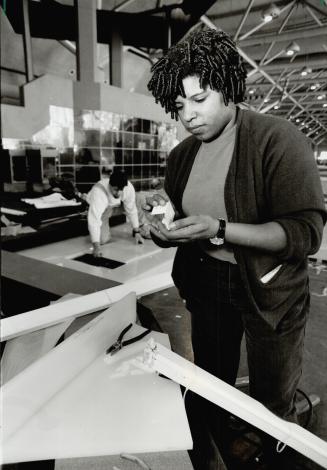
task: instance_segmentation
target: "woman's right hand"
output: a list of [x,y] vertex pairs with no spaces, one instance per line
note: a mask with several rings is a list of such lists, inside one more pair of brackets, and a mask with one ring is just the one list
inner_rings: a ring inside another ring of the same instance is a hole
[[142,209],[147,213],[151,213],[153,207],[159,206],[159,205],[163,206],[169,201],[168,197],[158,193],[156,193],[152,195],[145,198],[145,204],[143,204]]
[[157,224],[157,222],[162,220],[164,216],[164,213],[160,214],[154,215],[152,213],[153,208],[156,207],[161,206],[165,206],[169,200],[169,198],[168,197],[158,193],[156,193],[149,196],[148,195],[145,199],[145,203],[141,206],[145,214],[146,218],[150,224]]

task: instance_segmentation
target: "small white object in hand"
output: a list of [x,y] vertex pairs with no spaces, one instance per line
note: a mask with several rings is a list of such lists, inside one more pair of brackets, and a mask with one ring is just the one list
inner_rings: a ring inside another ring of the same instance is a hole
[[169,231],[170,228],[170,224],[173,222],[175,214],[173,207],[170,201],[168,201],[164,206],[160,205],[153,207],[151,214],[152,215],[159,215],[164,214],[164,218],[163,216],[162,222]]

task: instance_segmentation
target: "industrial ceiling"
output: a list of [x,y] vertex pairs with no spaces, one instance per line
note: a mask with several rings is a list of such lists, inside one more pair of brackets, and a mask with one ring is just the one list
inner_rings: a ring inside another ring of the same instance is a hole
[[[180,1],[158,0],[97,0],[97,24],[99,45],[108,44],[110,27],[114,25],[120,29],[126,55],[134,58],[147,74],[151,64],[155,62],[167,45],[180,41],[191,30],[209,27],[221,28],[235,39],[248,68],[246,105],[260,112],[278,115],[291,120],[317,145],[327,145],[327,0],[292,0],[271,2],[266,0],[184,0]],[[73,0],[29,0],[31,33],[33,40],[33,52],[39,73],[65,74],[65,63],[73,76],[74,71],[72,67],[76,34],[76,13]],[[20,1],[7,1],[5,14],[2,0],[3,11],[1,16],[2,36],[3,51],[1,59],[2,76],[6,78],[7,87],[2,87],[2,103],[13,93],[10,87],[24,83],[23,60],[18,65],[17,60],[21,53],[9,53],[8,49],[21,49],[22,17],[19,6]],[[99,58],[99,68],[107,62],[108,48],[104,46],[103,52]],[[128,69],[128,60],[126,60],[127,73],[135,74],[135,63]]]

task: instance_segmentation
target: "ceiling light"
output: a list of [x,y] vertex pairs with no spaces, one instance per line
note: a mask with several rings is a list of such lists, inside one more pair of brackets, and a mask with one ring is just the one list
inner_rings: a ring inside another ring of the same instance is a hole
[[248,93],[250,94],[254,94],[255,90],[256,89],[249,89]]
[[300,51],[300,47],[297,43],[293,41],[292,43],[288,45],[286,49],[286,53],[288,56],[292,56],[296,53]]
[[296,119],[297,124],[299,121],[300,123],[300,119]]
[[278,17],[280,15],[281,11],[276,5],[272,3],[268,8],[262,11],[261,15],[265,23],[266,22],[267,23]]
[[264,15],[263,18],[266,23],[270,22],[270,20],[271,22],[273,18],[271,14],[268,13]]
[[307,67],[306,67],[301,71],[301,75],[304,76],[305,76],[311,73],[312,71],[312,69]]
[[310,86],[310,90],[314,90],[320,85],[318,84],[314,84]]
[[280,106],[278,105],[276,105],[272,108],[277,109],[279,109]]
[[325,103],[324,102],[323,107],[327,107],[327,103]]
[[325,98],[327,96],[324,94],[320,94],[322,95],[318,95],[317,98],[319,100],[321,100]]
[[266,103],[270,101],[270,98],[265,98],[264,101],[264,103]]

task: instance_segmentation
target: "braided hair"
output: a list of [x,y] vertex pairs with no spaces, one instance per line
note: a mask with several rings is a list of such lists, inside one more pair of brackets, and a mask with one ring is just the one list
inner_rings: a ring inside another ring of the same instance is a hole
[[167,54],[152,66],[151,71],[153,75],[147,86],[155,98],[172,118],[178,119],[178,113],[175,102],[178,95],[186,97],[182,81],[186,76],[198,75],[201,88],[209,85],[211,89],[222,93],[223,100],[227,107],[229,100],[236,104],[243,101],[245,92],[246,69],[243,61],[237,50],[235,43],[226,33],[212,29],[191,33],[184,41],[173,46],[168,50]]

